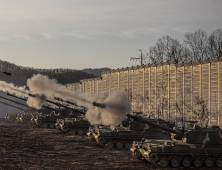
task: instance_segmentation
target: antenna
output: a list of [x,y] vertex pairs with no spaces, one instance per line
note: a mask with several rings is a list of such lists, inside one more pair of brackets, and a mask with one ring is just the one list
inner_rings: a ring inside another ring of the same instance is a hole
[[141,61],[141,65],[143,65],[143,59],[142,50],[139,49],[140,52],[141,50],[141,54],[140,58],[131,57],[130,61],[131,60],[140,60]]

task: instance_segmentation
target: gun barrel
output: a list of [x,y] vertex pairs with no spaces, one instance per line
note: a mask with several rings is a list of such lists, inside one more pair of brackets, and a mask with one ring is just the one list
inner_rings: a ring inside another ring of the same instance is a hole
[[47,109],[50,110],[55,111],[56,113],[57,110],[53,108],[43,105],[42,106],[42,107]]
[[77,106],[75,105],[77,104],[69,101],[66,101],[60,98],[56,97],[53,99],[60,101],[73,105]]
[[27,101],[27,99],[19,97],[9,93],[7,93],[7,95],[20,99],[24,101]]
[[135,116],[128,114],[127,113],[127,117],[134,119],[136,121],[143,122],[149,125],[156,127],[165,131],[167,131],[177,135],[178,136],[182,137],[183,135],[183,133],[177,130],[164,126],[161,125],[150,121],[144,119],[140,117]]
[[19,107],[15,106],[14,106],[10,104],[3,102],[0,101],[0,103],[1,103],[8,106],[15,108],[19,110],[25,111],[23,110],[26,110]]
[[38,97],[36,95],[32,94],[27,94],[32,97]]
[[106,104],[102,103],[93,102],[93,105],[97,107],[104,108],[106,108]]
[[[17,101],[11,100],[4,97],[0,96],[0,98],[13,102],[19,105],[20,105],[31,108],[33,107],[29,107],[29,106],[24,104]],[[35,109],[34,107],[33,109]]]
[[85,114],[85,112],[79,110],[74,108],[72,108],[68,106],[55,102],[49,100],[45,100],[48,102],[56,105],[60,107],[63,107],[69,110],[71,110],[77,112],[81,114]]
[[[7,95],[17,98],[24,101],[27,101],[27,99],[19,97],[9,93],[7,93]],[[42,106],[42,107],[48,109],[48,110],[57,111],[56,109],[43,105]],[[31,108],[37,110],[37,109],[30,107],[16,101],[13,101],[14,102],[21,105]],[[29,96],[36,97],[35,95],[31,94],[29,94]],[[4,98],[7,100],[11,101],[13,100],[8,99]]]
[[7,72],[4,71],[3,73],[10,76],[13,75],[11,73]]

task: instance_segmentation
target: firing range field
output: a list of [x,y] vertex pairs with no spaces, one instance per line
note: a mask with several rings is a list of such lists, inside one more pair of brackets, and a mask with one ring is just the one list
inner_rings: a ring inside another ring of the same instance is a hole
[[[116,169],[136,169],[143,170],[162,169],[166,170],[173,169],[172,167],[166,168],[161,168],[158,166],[152,166],[144,162],[137,160],[132,156],[130,151],[125,149],[118,150],[105,148],[99,145],[88,140],[87,136],[74,136],[60,132],[56,129],[46,129],[29,126],[23,126],[4,124],[0,124],[0,169],[28,169],[68,169]],[[210,169],[202,167],[201,169]],[[213,166],[212,170],[217,168]],[[194,167],[189,169],[195,169]]]

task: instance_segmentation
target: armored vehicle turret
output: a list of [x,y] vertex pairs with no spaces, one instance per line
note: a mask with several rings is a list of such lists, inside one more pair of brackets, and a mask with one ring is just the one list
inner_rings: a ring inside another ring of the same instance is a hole
[[134,156],[138,159],[144,159],[153,164],[159,163],[163,167],[167,167],[170,163],[174,167],[178,167],[181,163],[185,167],[189,167],[193,163],[195,167],[201,167],[204,163],[207,167],[211,167],[215,164],[220,168],[222,168],[222,129],[217,126],[207,127],[200,127],[196,125],[191,129],[186,130],[184,129],[174,129],[164,126],[155,123],[135,116],[127,115],[137,121],[146,123],[147,124],[171,133],[172,133],[173,140],[151,140],[145,139],[140,142],[134,142],[131,150]]

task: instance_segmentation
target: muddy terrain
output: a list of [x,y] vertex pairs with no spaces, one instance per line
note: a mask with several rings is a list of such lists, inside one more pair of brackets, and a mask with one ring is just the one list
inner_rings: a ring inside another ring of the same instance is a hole
[[[86,136],[74,136],[60,132],[56,129],[46,129],[29,126],[20,126],[16,125],[0,124],[0,169],[22,169],[26,170],[43,169],[62,169],[66,170],[73,169],[98,169],[102,170],[115,169],[137,169],[142,170],[161,169],[168,170],[174,168],[161,168],[158,166],[152,166],[145,162],[142,162],[133,158],[130,151],[125,149],[118,150],[105,148],[95,143],[90,142]],[[208,169],[203,167],[200,169]],[[217,169],[216,167],[211,169]],[[185,169],[184,167],[179,169]],[[195,169],[194,167],[189,169]]]

